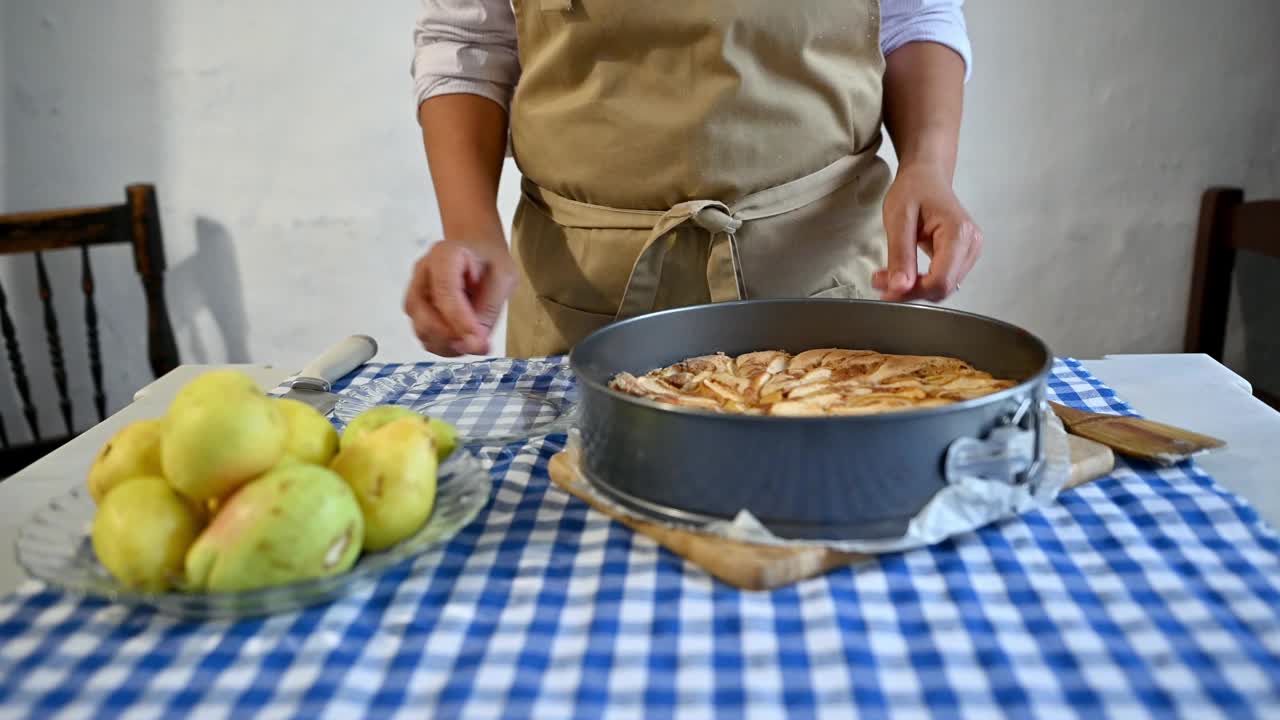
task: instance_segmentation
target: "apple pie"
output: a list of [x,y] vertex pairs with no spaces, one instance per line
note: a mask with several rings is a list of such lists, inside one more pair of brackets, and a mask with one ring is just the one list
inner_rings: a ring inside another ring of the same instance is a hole
[[865,415],[945,405],[986,395],[1014,386],[1016,382],[996,378],[960,360],[946,357],[884,354],[872,350],[812,349],[794,355],[780,351],[756,351],[733,357],[722,353],[697,357],[637,376],[625,372],[615,375],[610,385],[614,390],[655,402],[715,412],[783,416],[826,416]]

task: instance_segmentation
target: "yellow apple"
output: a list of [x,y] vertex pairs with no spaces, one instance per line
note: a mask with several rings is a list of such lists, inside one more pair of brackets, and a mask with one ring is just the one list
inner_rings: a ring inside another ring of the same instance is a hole
[[346,427],[341,436],[340,447],[344,448],[356,441],[365,434],[398,420],[413,419],[423,424],[431,435],[434,441],[437,453],[437,459],[442,462],[456,449],[458,433],[454,426],[437,418],[424,416],[404,406],[392,405],[381,405],[365,411],[356,416]]
[[251,482],[226,499],[213,521],[192,545],[185,559],[186,576],[190,589],[214,592],[242,591],[280,585],[345,572],[354,564],[362,549],[364,529],[362,513],[351,490],[341,478],[329,469],[300,463],[287,463]]
[[160,592],[180,585],[184,576],[184,557],[200,531],[200,522],[188,501],[177,494],[162,478],[155,476],[141,476],[122,481],[105,495],[95,515],[91,532],[91,542],[96,555],[105,568],[125,586],[143,591]]
[[203,501],[228,495],[242,485],[275,466],[283,456],[289,436],[288,422],[277,401],[252,391],[231,386],[222,393],[209,388],[202,392],[194,392],[175,400],[166,418],[161,452],[163,475],[179,491],[190,498]]
[[302,402],[287,398],[274,400],[285,416],[288,427],[288,438],[285,450],[285,456],[304,463],[325,466],[331,461],[337,451],[339,443],[338,432],[326,417],[312,407]]
[[158,418],[132,422],[121,429],[100,448],[92,464],[87,477],[87,484],[91,497],[99,504],[109,491],[124,480],[140,476],[157,476],[161,474],[161,443],[163,424]]
[[331,466],[351,487],[360,505],[365,521],[365,547],[372,551],[383,550],[400,542],[420,530],[430,516],[435,500],[438,461],[432,436],[419,416],[402,418],[367,432],[341,449]]
[[203,372],[185,384],[176,395],[169,408],[170,413],[179,412],[190,404],[200,402],[202,398],[235,394],[250,394],[264,396],[265,392],[249,375],[237,370],[227,369]]
[[340,449],[344,449],[358,440],[367,433],[394,421],[408,418],[426,421],[423,417],[408,407],[396,405],[379,405],[360,413],[347,424],[341,435],[340,442]]

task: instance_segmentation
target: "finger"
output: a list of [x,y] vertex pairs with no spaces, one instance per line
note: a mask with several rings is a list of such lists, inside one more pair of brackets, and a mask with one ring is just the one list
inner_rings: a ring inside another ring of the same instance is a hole
[[470,254],[463,263],[462,276],[466,284],[467,305],[475,315],[476,327],[459,337],[454,337],[450,345],[458,355],[489,355],[489,334],[497,323],[507,292],[497,270],[485,268],[484,262]]
[[423,302],[415,306],[410,316],[412,320],[414,332],[426,350],[439,355],[450,357],[460,354],[452,347],[456,340],[452,336],[450,330],[436,311],[428,303]]
[[430,269],[425,257],[415,263],[404,296],[402,308],[405,313],[412,316],[419,301],[423,298],[430,297]]
[[489,335],[491,331],[488,327],[479,332],[469,334],[460,338],[451,339],[450,347],[458,354],[463,355],[484,355],[489,353]]
[[886,284],[883,295],[884,299],[891,300],[899,299],[915,286],[918,272],[916,260],[919,213],[919,206],[913,203],[906,205],[901,214],[884,218],[888,240],[888,262]]
[[470,258],[465,251],[458,250],[442,253],[437,261],[432,263],[430,273],[431,303],[450,331],[449,335],[453,338],[461,338],[480,331],[470,300],[465,291],[464,280]]
[[424,258],[415,264],[414,271],[405,295],[403,308],[411,323],[414,332],[424,349],[431,353],[444,357],[455,357],[465,353],[455,347],[458,343],[455,333],[437,310],[432,305],[432,289],[431,279],[433,263],[431,259]]
[[974,265],[978,265],[978,252],[974,250],[974,245],[970,242],[969,249],[969,255],[966,255],[964,259],[960,261],[960,272],[956,273],[955,284],[951,288],[952,293],[960,292],[960,283],[963,283],[965,278],[969,278],[969,273],[973,271]]
[[874,271],[871,277],[871,284],[873,289],[883,293],[887,291],[889,282],[890,272],[886,269]]
[[425,336],[437,342],[437,343],[456,339],[443,317],[429,303],[423,302],[416,308],[413,316],[415,331],[421,336]]
[[446,337],[434,334],[428,330],[421,329],[415,326],[414,330],[424,350],[430,353],[446,357],[453,357],[460,354],[453,347],[454,342]]
[[415,334],[425,349],[435,354],[448,355],[456,354],[450,348],[452,332],[439,314],[430,303],[429,271],[425,262],[420,262],[415,269],[415,273],[404,300],[404,311],[409,318]]
[[917,238],[917,247],[919,251],[932,260],[934,256],[934,252],[933,231],[928,227],[919,229],[919,234]]
[[468,281],[468,297],[480,329],[458,339],[454,347],[460,354],[488,354],[490,347],[490,335],[515,284],[514,272],[500,261],[490,263],[487,267],[480,259],[473,256],[468,262],[464,274]]
[[515,283],[514,275],[506,268],[493,263],[480,279],[477,291],[473,296],[472,302],[480,325],[486,330],[491,330],[496,323],[503,307],[507,300]]
[[446,358],[453,358],[466,354],[455,349],[455,345],[454,341],[444,340],[436,340],[429,343],[424,343],[424,348],[429,352],[435,355]]
[[402,310],[408,317],[416,335],[426,345],[429,337],[440,337],[447,334],[447,329],[434,323],[430,313],[430,271],[428,263],[424,259],[416,263],[403,300]]
[[938,302],[946,298],[955,290],[964,269],[964,263],[968,257],[973,234],[972,224],[962,219],[948,222],[935,231],[938,235],[934,244],[935,253],[928,272],[921,282],[921,289],[924,299]]
[[484,352],[473,350],[468,340],[451,340],[446,343],[447,353],[441,353],[451,357],[479,354],[484,354]]
[[983,239],[980,229],[976,229],[969,246],[969,252],[962,264],[962,268],[957,277],[955,288],[958,292],[960,283],[964,281],[975,266],[977,261],[980,256]]
[[431,306],[431,298],[430,265],[424,261],[420,261],[415,267],[414,272],[404,297],[403,310],[413,323],[416,331],[431,332],[438,336],[447,335],[448,329]]

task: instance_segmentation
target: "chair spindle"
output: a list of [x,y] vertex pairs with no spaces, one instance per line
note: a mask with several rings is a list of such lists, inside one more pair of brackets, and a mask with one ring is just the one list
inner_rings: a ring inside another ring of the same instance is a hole
[[85,298],[85,315],[90,371],[94,389],[94,401],[99,421],[104,420],[106,415],[105,408],[106,403],[103,385],[103,372],[96,305],[94,297],[95,285],[87,243],[80,246],[82,278],[81,285]]
[[68,434],[74,432],[71,414],[71,404],[67,384],[67,377],[62,347],[58,330],[57,318],[54,311],[52,291],[42,253],[38,252],[35,255],[39,296],[43,305],[46,336],[55,383],[59,394],[59,405]]
[[0,285],[0,331],[3,335],[10,367],[22,405],[22,411],[32,435],[33,440],[37,442],[41,439],[36,409],[32,402],[29,384],[15,329],[7,305],[7,298],[2,285]]

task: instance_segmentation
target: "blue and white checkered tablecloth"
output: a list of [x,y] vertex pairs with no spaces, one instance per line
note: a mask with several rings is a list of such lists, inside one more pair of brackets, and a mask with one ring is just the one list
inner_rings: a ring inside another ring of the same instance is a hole
[[[546,463],[564,441],[553,435],[498,456],[490,505],[452,543],[386,575],[374,589],[301,613],[231,624],[182,622],[145,610],[71,598],[32,583],[0,602],[0,717],[460,717],[623,718],[650,717],[1103,717],[1280,718],[1280,541],[1250,507],[1191,464],[1164,470],[1122,464],[1112,476],[1064,495],[1058,505],[924,550],[890,556],[770,593],[749,593],[729,588],[549,484]],[[1056,366],[1051,394],[1076,407],[1129,412],[1114,395],[1069,359]],[[395,372],[403,366],[369,366],[352,383]],[[513,361],[496,361],[492,372],[507,373]]]

